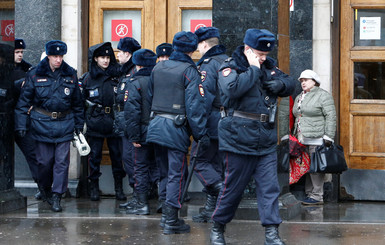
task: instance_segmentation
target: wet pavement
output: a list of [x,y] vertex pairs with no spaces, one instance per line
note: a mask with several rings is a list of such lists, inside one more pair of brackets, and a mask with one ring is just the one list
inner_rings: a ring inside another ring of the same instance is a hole
[[[48,204],[28,198],[28,205],[26,210],[20,210],[0,215],[0,244],[48,244],[52,245],[67,244],[184,244],[209,244],[209,236],[211,224],[192,222],[191,217],[199,212],[199,208],[203,200],[186,202],[187,212],[186,221],[191,227],[191,232],[187,234],[173,235],[163,235],[159,226],[160,214],[155,213],[156,201],[151,202],[152,215],[128,215],[118,207],[120,202],[112,198],[104,198],[99,202],[92,202],[87,199],[79,198],[67,198],[62,200],[63,212],[59,213],[52,213]],[[280,235],[287,244],[321,245],[328,244],[358,245],[385,244],[385,221],[384,202],[345,202],[343,203],[326,203],[322,206],[302,207],[301,213],[297,217],[284,221],[280,227]],[[227,244],[254,244],[258,245],[264,243],[264,230],[259,221],[251,220],[234,220],[227,225],[225,235]]]

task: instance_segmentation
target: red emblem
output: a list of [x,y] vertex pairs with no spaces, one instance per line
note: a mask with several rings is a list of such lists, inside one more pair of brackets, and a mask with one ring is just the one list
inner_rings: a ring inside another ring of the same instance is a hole
[[223,70],[222,73],[223,76],[226,77],[231,73],[231,68],[227,68]]
[[206,73],[207,75],[206,71],[202,71],[201,74],[201,78],[202,82],[204,82],[206,78]]
[[204,97],[204,89],[202,84],[199,84],[199,91],[201,96]]
[[124,98],[124,102],[126,102],[128,98],[128,90],[126,90],[125,93]]
[[275,70],[271,71],[271,75],[273,76],[277,73],[274,71]]

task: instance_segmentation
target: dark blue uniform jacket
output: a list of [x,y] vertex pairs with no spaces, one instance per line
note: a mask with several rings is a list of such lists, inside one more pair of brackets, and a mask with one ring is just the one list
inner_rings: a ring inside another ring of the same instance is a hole
[[[85,75],[81,83],[82,90],[86,108],[85,112],[87,129],[87,135],[95,137],[112,137],[117,136],[113,131],[114,113],[113,108],[117,91],[118,81],[118,65],[114,56],[111,57],[109,67],[105,70],[101,69],[97,64],[93,58],[93,52],[104,44],[101,44],[90,47],[89,52],[89,57],[92,57],[89,73]],[[110,53],[113,53],[112,48]]]
[[150,77],[153,67],[144,67],[134,74],[130,80],[126,85],[127,95],[125,99],[124,112],[126,124],[126,134],[130,140],[130,141],[140,143],[142,144],[146,142],[147,130],[149,122],[151,107],[147,98],[148,94],[148,88],[150,81]]
[[217,84],[218,76],[218,71],[221,65],[228,57],[225,53],[227,49],[222,45],[216,45],[207,51],[197,63],[198,69],[200,70],[201,74],[202,83],[204,88],[207,108],[208,123],[207,126],[209,135],[211,139],[218,139],[218,123],[220,118],[220,114],[219,110],[221,106],[220,97]]
[[[207,124],[204,90],[201,81],[201,76],[195,64],[189,56],[180,52],[174,51],[171,55],[169,60],[159,62],[158,65],[162,62],[166,62],[165,65],[169,67],[174,67],[186,62],[192,64],[183,73],[184,78],[185,100],[187,120],[188,124],[178,127],[175,126],[172,120],[158,116],[151,120],[148,130],[147,137],[148,142],[156,143],[160,145],[187,153],[190,142],[190,136],[192,135],[195,140],[199,140],[202,136],[207,134],[206,124]],[[154,70],[151,75],[151,84],[149,88],[149,98],[152,102],[153,92],[153,83],[157,83],[154,80]],[[164,94],[164,98],[166,101],[168,97],[173,96],[172,94]]]
[[135,72],[135,66],[132,62],[132,58],[130,58],[126,63],[121,66],[120,72],[120,76],[119,80],[117,93],[116,98],[116,109],[114,127],[115,133],[117,133],[121,137],[125,135],[125,131],[127,130],[125,123],[124,114],[124,109],[126,90],[126,86],[129,82],[132,76]]
[[[73,68],[63,61],[62,66],[53,73],[49,66],[48,57],[46,57],[36,67],[31,69],[27,74],[25,83],[15,111],[16,115],[15,130],[26,130],[28,115],[32,121],[30,126],[33,139],[38,141],[52,143],[57,143],[69,141],[73,139],[74,128],[82,129],[84,122],[82,99],[81,93],[78,84],[76,72]],[[65,112],[69,113],[63,117],[55,119],[50,116],[38,112],[34,109],[30,110],[30,115],[27,114],[31,106],[42,109],[49,112]]]
[[[277,96],[288,96],[293,93],[295,87],[296,81],[278,69],[275,60],[269,57],[265,60],[260,69],[255,66],[250,66],[243,52],[245,46],[238,46],[231,57],[223,63],[219,71],[219,83],[222,102],[228,113],[234,110],[257,114],[265,114],[269,115],[269,106],[277,102]],[[220,119],[218,132],[219,140],[219,149],[225,151],[233,152],[239,154],[260,156],[274,152],[276,149],[277,139],[276,124],[249,119],[230,116]],[[285,88],[277,94],[273,94],[262,88],[264,81],[278,80],[284,82]]]

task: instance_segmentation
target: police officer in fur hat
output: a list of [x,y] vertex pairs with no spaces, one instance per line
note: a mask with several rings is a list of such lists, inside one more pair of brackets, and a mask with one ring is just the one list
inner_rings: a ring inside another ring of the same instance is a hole
[[158,59],[158,61],[168,60],[173,50],[172,45],[169,43],[162,43],[156,47],[156,52]]
[[[192,218],[194,222],[208,222],[211,218],[212,212],[214,211],[219,191],[222,185],[222,163],[218,147],[218,124],[220,117],[220,109],[221,105],[219,91],[217,85],[219,66],[229,57],[225,54],[226,50],[224,46],[219,44],[219,39],[220,35],[218,29],[214,27],[202,27],[194,32],[198,37],[198,50],[202,56],[197,63],[198,68],[201,73],[202,84],[205,90],[205,94],[208,117],[208,122],[207,126],[210,139],[210,144],[209,148],[204,150],[197,158],[194,170],[196,176],[205,188],[206,196],[206,204],[200,213]],[[192,152],[196,151],[197,143],[195,140],[192,144]]]
[[114,178],[115,196],[117,200],[127,200],[123,190],[123,179],[126,174],[123,168],[121,150],[122,146],[121,137],[113,131],[114,115],[113,108],[117,91],[118,81],[118,65],[110,42],[106,42],[89,47],[88,57],[90,62],[89,72],[82,76],[81,86],[86,107],[86,113],[87,135],[88,140],[91,150],[89,157],[89,166],[90,172],[88,178],[90,182],[90,200],[95,201],[100,200],[99,191],[99,177],[101,176],[100,165],[102,158],[103,142],[106,138],[111,160],[112,173]]
[[237,47],[232,56],[223,63],[219,70],[219,86],[221,90],[221,96],[224,108],[218,127],[219,149],[225,153],[224,159],[225,173],[224,182],[218,197],[218,201],[212,217],[214,221],[210,236],[211,244],[225,244],[224,233],[225,225],[231,221],[242,197],[243,192],[252,176],[256,183],[256,191],[258,199],[258,209],[262,225],[265,227],[265,244],[284,244],[278,234],[278,226],[282,221],[279,215],[278,202],[280,191],[277,175],[277,161],[276,146],[277,142],[276,119],[277,96],[288,96],[293,93],[295,86],[295,80],[276,68],[276,61],[266,55],[275,47],[276,38],[270,31],[262,29],[247,29],[244,39],[244,45]]
[[129,95],[124,97],[125,103],[124,109],[126,122],[126,134],[129,141],[133,143],[135,156],[134,161],[134,176],[135,184],[134,188],[137,201],[130,204],[127,208],[127,214],[149,214],[148,195],[150,184],[150,169],[156,165],[155,160],[153,143],[146,143],[147,128],[149,123],[151,106],[147,98],[148,89],[149,85],[151,72],[156,63],[157,56],[154,52],[148,49],[141,49],[134,52],[132,61],[136,66],[136,73],[131,77],[130,81],[125,85]]
[[163,193],[161,189],[166,189],[165,196],[159,197],[165,199],[162,209],[162,216],[160,225],[164,227],[163,234],[173,234],[186,233],[190,231],[190,226],[185,224],[183,220],[178,218],[178,212],[182,205],[182,190],[185,183],[184,175],[187,167],[186,156],[190,143],[190,134],[197,141],[201,141],[202,148],[208,147],[209,143],[206,126],[207,122],[205,103],[205,95],[199,72],[191,57],[197,47],[198,39],[194,33],[182,31],[175,34],[173,41],[173,51],[169,60],[158,62],[151,75],[151,85],[149,89],[149,94],[152,101],[151,109],[153,118],[150,122],[147,134],[147,142],[154,143],[156,150],[156,157],[162,159],[167,159],[167,161],[160,161],[160,188],[159,192]]
[[26,45],[23,39],[20,39],[16,38],[14,42],[14,56],[15,66],[15,70],[21,70],[25,72],[27,72],[30,68],[32,65],[23,59],[24,51],[26,49]]
[[[126,85],[129,81],[131,77],[135,72],[135,66],[132,61],[132,56],[135,51],[141,48],[141,46],[136,39],[130,37],[120,38],[120,40],[117,47],[118,51],[117,57],[121,66],[120,69],[120,75],[117,90],[116,103],[114,107],[116,117],[114,123],[114,131],[121,137],[122,143],[122,158],[124,169],[128,176],[129,185],[134,188],[135,181],[134,183],[133,173],[134,169],[133,164],[133,158],[132,154],[133,150],[133,146],[131,142],[129,142],[127,137],[124,132],[125,132],[124,111],[124,101],[126,90]],[[128,201],[119,205],[120,208],[126,208],[130,204],[132,200]]]
[[16,108],[15,125],[15,129],[20,137],[24,137],[27,129],[27,123],[30,117],[31,125],[31,133],[36,142],[35,149],[37,160],[39,164],[38,173],[38,179],[40,190],[44,200],[47,200],[52,205],[51,210],[55,212],[61,212],[62,208],[60,203],[62,194],[67,191],[70,147],[70,142],[73,140],[74,132],[79,132],[83,129],[84,121],[84,115],[81,92],[78,85],[76,70],[63,61],[63,57],[67,52],[67,45],[63,42],[59,40],[53,40],[46,43],[45,48],[47,56],[35,67],[30,70],[27,74],[25,83]]

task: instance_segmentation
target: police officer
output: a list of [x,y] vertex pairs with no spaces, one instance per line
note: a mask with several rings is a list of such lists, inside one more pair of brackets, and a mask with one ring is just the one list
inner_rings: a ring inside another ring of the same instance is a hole
[[156,165],[155,160],[153,144],[151,143],[146,143],[147,129],[149,122],[151,106],[147,97],[151,72],[156,63],[157,56],[154,52],[148,49],[141,49],[134,52],[132,60],[136,67],[136,72],[126,85],[128,96],[125,97],[125,104],[124,109],[127,129],[126,133],[129,140],[134,145],[134,171],[135,189],[137,201],[127,207],[127,214],[149,214],[148,196],[150,177],[149,173],[150,167]]
[[26,47],[26,45],[23,39],[20,39],[16,38],[14,42],[15,47],[14,54],[15,70],[20,70],[26,72],[29,70],[32,65],[24,60],[23,57],[24,51]]
[[182,190],[185,183],[184,176],[187,165],[186,156],[190,142],[190,134],[196,140],[200,140],[203,147],[207,147],[209,143],[209,139],[206,128],[206,114],[204,92],[199,73],[195,64],[192,60],[191,56],[197,47],[198,38],[194,33],[182,31],[175,34],[173,41],[173,47],[174,51],[171,55],[169,60],[158,62],[154,68],[151,77],[152,84],[149,89],[149,95],[152,100],[152,105],[151,109],[154,117],[150,122],[147,135],[147,142],[153,143],[157,146],[164,147],[168,162],[163,162],[160,167],[161,179],[167,179],[165,202],[162,208],[162,213],[161,226],[164,226],[163,234],[188,233],[191,227],[182,220],[178,218],[178,212],[182,205]]
[[156,47],[156,52],[158,59],[158,61],[168,60],[173,50],[172,48],[172,44],[168,43],[162,43]]
[[[15,68],[13,72],[15,76],[15,91],[14,95],[15,101],[18,101],[19,95],[20,97],[21,90],[25,83],[25,78],[26,72],[30,69],[32,65],[25,61],[24,62],[23,56],[26,45],[23,39],[15,39],[14,44],[14,60]],[[29,119],[27,125],[27,131],[25,137],[21,138],[16,134],[15,137],[15,141],[18,146],[24,155],[30,169],[33,180],[38,184],[38,165],[36,159],[36,155],[34,150],[35,144],[35,140],[31,136],[30,130],[28,130],[29,126]],[[41,200],[41,195],[39,191],[34,195],[37,200]]]
[[[206,222],[210,220],[216,204],[218,194],[222,185],[222,164],[218,148],[218,124],[220,117],[220,109],[221,105],[219,92],[217,87],[218,73],[219,67],[228,56],[225,54],[226,50],[224,46],[219,44],[219,39],[220,35],[218,29],[214,27],[202,27],[194,32],[198,37],[198,50],[202,56],[197,63],[198,69],[200,70],[202,82],[205,92],[206,103],[208,118],[208,122],[207,126],[210,139],[210,146],[199,154],[196,160],[196,164],[194,169],[195,175],[200,181],[205,188],[206,196],[206,203],[202,211],[197,215],[192,217],[194,222]],[[196,151],[197,141],[192,142],[192,152]]]
[[255,179],[259,213],[262,224],[265,228],[265,244],[284,244],[278,234],[278,226],[282,221],[279,215],[278,198],[280,191],[277,176],[277,159],[276,148],[277,138],[275,117],[278,96],[287,96],[293,93],[295,86],[295,81],[277,68],[275,60],[267,56],[275,44],[275,37],[269,30],[247,29],[244,39],[244,46],[238,46],[231,57],[223,63],[219,70],[219,86],[221,90],[221,97],[224,108],[218,128],[219,147],[224,153],[225,177],[212,218],[214,222],[210,236],[211,244],[225,244],[224,233],[225,225],[231,221],[242,197],[243,192],[251,177]]
[[[121,64],[117,95],[116,98],[116,103],[114,108],[116,117],[114,123],[114,131],[121,137],[122,143],[122,158],[124,169],[128,176],[129,185],[134,189],[133,168],[133,158],[132,153],[134,147],[125,134],[126,126],[125,128],[124,111],[124,99],[126,95],[126,85],[129,81],[131,77],[135,72],[135,66],[132,61],[132,54],[137,50],[141,48],[140,44],[134,38],[128,37],[120,39],[117,48],[119,50],[117,56],[120,64]],[[127,202],[119,205],[120,208],[126,208],[134,200],[130,200]]]
[[16,108],[16,117],[15,130],[22,139],[26,134],[28,117],[32,121],[30,126],[32,137],[36,141],[35,146],[36,157],[39,165],[38,171],[38,180],[41,193],[44,199],[48,200],[52,205],[51,210],[57,212],[61,212],[62,208],[60,204],[62,194],[66,192],[67,188],[69,163],[70,143],[73,138],[74,132],[79,132],[83,128],[84,120],[84,113],[82,103],[82,98],[77,79],[76,70],[63,61],[63,57],[67,52],[67,45],[63,42],[59,40],[53,40],[46,43],[45,48],[47,56],[35,67],[30,70],[27,74],[25,83]]
[[102,158],[102,152],[104,140],[106,138],[110,156],[115,188],[115,196],[117,200],[126,200],[123,188],[122,181],[126,174],[122,166],[121,143],[121,138],[113,130],[114,115],[113,108],[117,91],[118,79],[118,65],[110,42],[105,42],[90,47],[88,53],[90,65],[89,72],[82,76],[81,86],[86,107],[86,116],[87,134],[88,140],[91,150],[89,157],[89,164],[90,172],[88,178],[90,181],[90,200],[95,201],[100,200],[99,191],[99,177],[101,176],[100,165]]

